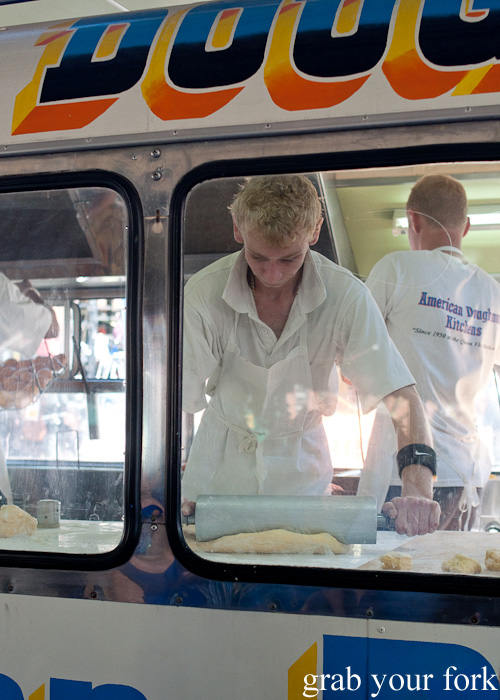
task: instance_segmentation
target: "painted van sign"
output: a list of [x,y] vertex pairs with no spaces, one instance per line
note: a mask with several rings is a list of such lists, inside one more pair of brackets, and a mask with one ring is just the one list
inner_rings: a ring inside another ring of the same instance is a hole
[[304,118],[326,118],[496,106],[500,89],[500,66],[498,62],[500,27],[500,0],[265,0],[227,0],[196,5],[78,20],[46,27],[28,49],[40,56],[30,81],[18,86],[12,106],[11,136],[82,130],[101,122],[99,133],[123,133],[203,126],[289,121]]
[[[315,642],[288,670],[288,700],[317,697],[321,700],[331,700],[346,696],[353,700],[395,700],[412,696],[413,691],[423,692],[426,700],[436,700],[445,697],[453,700],[478,697],[499,700],[499,678],[490,662],[476,650],[462,645],[451,643],[381,639],[323,635],[322,645]],[[321,657],[323,661],[322,669],[318,668]]]
[[[55,678],[51,678],[49,684],[43,684],[35,691],[29,695],[29,700],[68,700],[69,697],[73,700],[147,700],[144,695],[132,687],[124,685],[110,684],[95,686],[90,682],[75,681]],[[0,697],[6,700],[27,700],[18,684],[13,679],[6,675],[0,673]]]

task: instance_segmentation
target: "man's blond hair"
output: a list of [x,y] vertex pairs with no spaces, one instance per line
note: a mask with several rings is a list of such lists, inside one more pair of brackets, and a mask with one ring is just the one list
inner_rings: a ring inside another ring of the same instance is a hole
[[249,178],[236,195],[230,207],[234,222],[240,231],[257,236],[270,245],[277,247],[285,247],[296,240],[307,239],[314,233],[322,215],[321,203],[315,188],[311,181],[303,175],[280,175],[278,176],[260,176]]
[[412,189],[407,204],[407,209],[419,214],[423,214],[428,218],[429,224],[434,227],[454,231],[462,231],[466,225],[468,208],[466,192],[461,183],[448,175],[428,175],[419,179]]

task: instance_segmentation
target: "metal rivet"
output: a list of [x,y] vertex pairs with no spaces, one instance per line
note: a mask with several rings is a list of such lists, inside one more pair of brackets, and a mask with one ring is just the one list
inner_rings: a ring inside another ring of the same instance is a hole
[[14,591],[14,587],[13,584],[9,584],[7,587],[7,589],[9,592],[13,592]]
[[157,148],[156,148],[151,151],[151,156],[154,158],[159,158],[161,154],[161,150]]
[[381,626],[377,628],[377,631],[382,634],[385,633],[385,627]]
[[183,601],[182,597],[178,596],[175,599],[175,603],[179,605],[183,603]]
[[162,178],[162,174],[161,171],[154,171],[151,176],[153,180],[157,181],[161,179]]
[[91,590],[90,596],[92,599],[96,599],[97,597],[97,593],[94,589],[92,592]]
[[374,613],[373,610],[373,608],[370,608],[366,610],[366,616],[368,617],[372,617]]
[[155,531],[159,528],[158,527],[156,524],[152,524],[151,526],[151,530],[154,531]]

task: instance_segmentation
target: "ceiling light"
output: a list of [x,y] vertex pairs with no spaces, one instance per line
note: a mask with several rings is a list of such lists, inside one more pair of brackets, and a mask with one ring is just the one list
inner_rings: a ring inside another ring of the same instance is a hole
[[494,227],[496,228],[500,226],[500,210],[495,212],[489,212],[471,213],[469,216],[471,228],[478,229],[486,229]]
[[405,210],[395,210],[393,216],[392,229],[392,233],[394,237],[407,234],[408,228],[408,220],[407,215]]
[[[492,211],[486,207],[476,206],[478,207],[472,207],[469,216],[471,230],[490,230],[500,228],[500,210]],[[408,218],[405,210],[399,209],[394,210],[392,224],[392,234],[396,237],[400,235],[404,235],[408,233]]]

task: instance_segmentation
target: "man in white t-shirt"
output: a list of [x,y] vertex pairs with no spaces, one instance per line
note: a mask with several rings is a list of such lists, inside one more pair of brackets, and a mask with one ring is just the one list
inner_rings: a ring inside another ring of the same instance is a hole
[[255,495],[309,495],[329,493],[333,472],[321,415],[334,413],[337,399],[335,363],[358,389],[364,411],[372,410],[382,399],[395,416],[404,495],[383,506],[386,513],[396,519],[396,529],[409,534],[424,534],[437,528],[440,507],[432,499],[432,475],[435,465],[429,429],[412,377],[388,335],[383,320],[366,287],[344,269],[309,249],[317,241],[322,222],[321,204],[312,183],[304,176],[272,176],[251,178],[237,195],[231,207],[235,239],[244,246],[241,252],[223,258],[194,275],[186,284],[184,314],[183,409],[190,414],[205,410],[190,451],[182,483],[183,513],[192,512],[199,494]]
[[[437,478],[433,497],[441,504],[440,530],[470,528],[477,517],[481,494],[491,470],[489,457],[478,436],[476,425],[475,398],[486,385],[495,365],[500,363],[500,287],[494,279],[463,256],[460,243],[469,230],[466,193],[461,183],[443,174],[422,177],[412,189],[407,205],[410,250],[388,254],[374,266],[366,282],[382,313],[390,335],[416,380],[416,387],[423,402],[431,426],[437,459]],[[378,407],[358,494],[376,494],[379,501],[384,502],[390,482],[389,497],[398,492],[393,487],[400,483],[394,470],[396,446],[389,416]]]
[[[37,290],[33,288],[30,282],[25,280],[17,285],[0,272],[0,350],[6,350],[20,353],[26,359],[32,358],[44,337],[49,338],[57,337],[59,330],[57,319],[54,310],[46,304]],[[4,452],[0,444],[0,489],[6,501],[12,504],[12,496]],[[4,505],[5,501],[1,500],[0,505]]]

